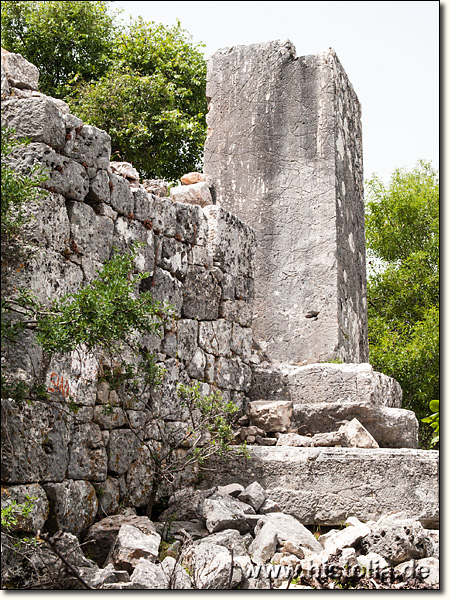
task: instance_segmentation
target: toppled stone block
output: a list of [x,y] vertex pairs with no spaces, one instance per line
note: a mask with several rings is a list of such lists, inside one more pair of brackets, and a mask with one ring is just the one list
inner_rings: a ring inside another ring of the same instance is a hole
[[109,165],[112,173],[116,174],[127,180],[130,184],[139,185],[139,174],[137,170],[132,166],[132,164],[127,162],[111,161]]
[[146,179],[142,181],[142,185],[145,190],[148,194],[152,194],[159,197],[167,197],[167,191],[168,185],[167,181],[160,179]]
[[147,517],[141,516],[128,516],[121,514],[116,514],[102,519],[90,527],[85,536],[83,547],[86,554],[90,556],[101,567],[104,565],[109,553],[113,546],[122,525],[131,525],[136,528],[141,532],[148,535],[152,535],[156,533],[155,525]]
[[236,483],[232,483],[224,486],[219,486],[218,491],[223,494],[227,494],[233,497],[237,497],[244,489],[244,487],[240,484]]
[[237,564],[233,565],[233,572],[231,571],[232,563],[232,557],[230,551],[223,546],[213,543],[206,542],[194,545],[187,549],[183,556],[182,562],[185,564],[192,576],[193,581],[197,589],[227,589],[236,587],[242,580],[242,571]]
[[2,127],[8,127],[15,130],[15,136],[29,139],[34,142],[41,142],[57,150],[64,149],[66,133],[65,124],[63,115],[52,99],[45,96],[39,97],[21,98],[11,97],[2,102],[1,121]]
[[8,531],[16,533],[22,532],[29,533],[36,533],[42,529],[47,519],[49,511],[49,505],[47,497],[42,487],[38,484],[28,484],[19,486],[1,487],[1,507],[2,511],[13,505],[18,506],[12,513],[12,518],[8,526]]
[[390,564],[394,566],[411,559],[420,559],[431,555],[433,551],[433,541],[427,534],[422,525],[419,521],[411,518],[406,518],[398,513],[381,517],[374,528],[361,540],[360,545],[363,553],[374,552],[381,555],[387,559]]
[[309,447],[313,445],[312,437],[305,436],[294,433],[286,433],[280,435],[277,440],[276,443],[277,446],[288,446],[305,447]]
[[251,424],[261,428],[267,432],[287,432],[291,425],[292,413],[292,402],[284,401],[275,402],[259,400],[259,401],[251,402],[248,407],[247,412],[250,418]]
[[117,535],[114,545],[106,561],[113,563],[116,569],[126,570],[130,572],[137,566],[140,559],[146,559],[153,562],[158,558],[159,546],[161,539],[158,533],[152,531],[148,533],[144,533],[135,526],[128,524],[122,524]]
[[205,499],[203,505],[203,516],[206,522],[206,527],[210,533],[215,533],[227,529],[235,529],[242,533],[246,533],[250,528],[247,519],[247,515],[255,513],[254,509],[249,505],[234,498],[226,494],[215,493],[210,497]]
[[88,528],[94,521],[98,507],[97,499],[94,488],[91,483],[83,480],[65,480],[60,483],[52,483],[44,484],[43,486],[48,498],[50,506],[50,514],[47,525],[51,531],[63,530],[78,535]]
[[389,448],[418,448],[418,422],[413,411],[361,403],[350,403],[340,404],[327,402],[315,404],[293,404],[293,411],[292,422],[298,429],[300,435],[324,433],[337,430],[348,421],[357,419],[376,441],[380,447]]
[[76,161],[56,153],[50,146],[40,142],[33,142],[26,146],[15,148],[8,157],[6,162],[15,170],[24,174],[29,174],[32,168],[36,165],[41,165],[41,173],[48,177],[41,185],[45,189],[62,195],[69,199],[71,199],[81,202],[87,196],[89,189],[89,178],[84,167]]
[[345,437],[349,446],[364,448],[379,448],[378,444],[371,434],[366,430],[356,418],[354,418],[348,423],[340,427],[339,431],[344,434]]
[[170,197],[172,201],[182,203],[197,205],[201,207],[205,207],[213,203],[209,185],[205,182],[200,182],[188,185],[177,186],[170,189]]
[[420,575],[423,579],[425,583],[433,589],[439,589],[440,571],[440,567],[439,560],[433,557],[427,557],[417,560],[413,560],[402,563],[396,566],[396,571],[403,573],[407,577],[414,577]]
[[320,363],[302,366],[296,366],[278,363],[271,365],[264,363],[253,367],[253,375],[252,386],[249,392],[250,397],[255,400],[264,399],[290,400],[298,404],[309,403],[335,402],[339,404],[351,402],[363,402],[396,408],[401,408],[402,400],[402,389],[396,380],[375,371],[369,363],[350,363],[346,364]]
[[197,172],[189,172],[181,177],[180,181],[181,181],[182,185],[190,185],[206,181],[206,177],[204,174]]
[[239,500],[248,504],[257,512],[264,502],[266,498],[266,494],[265,491],[259,483],[255,481],[244,489],[238,496]]
[[15,88],[36,90],[38,89],[39,73],[37,67],[28,61],[20,54],[11,52],[2,52],[1,57],[2,66],[4,67],[7,79],[10,86]]

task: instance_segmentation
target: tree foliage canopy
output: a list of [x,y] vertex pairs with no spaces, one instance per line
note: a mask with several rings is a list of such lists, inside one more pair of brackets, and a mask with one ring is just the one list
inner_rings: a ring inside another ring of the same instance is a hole
[[70,92],[79,80],[89,81],[103,75],[109,66],[113,43],[118,31],[113,15],[107,10],[110,2],[98,1],[94,2],[60,1],[6,1],[2,2],[1,23],[2,27],[1,36],[2,46],[9,51],[21,54],[38,68],[40,73],[40,91],[54,97],[62,98]]
[[206,131],[206,63],[199,44],[193,44],[190,36],[178,23],[171,27],[132,18],[127,26],[119,22],[109,8],[110,2],[93,1],[83,2],[7,2],[2,2],[2,46],[11,51],[20,53],[40,69],[40,89],[46,94],[64,99],[70,105],[72,112],[90,124],[106,130],[112,138],[112,152],[115,157],[133,163],[143,177],[178,179],[183,173],[200,168]]
[[[368,296],[370,360],[376,369],[397,379],[403,388],[404,398],[404,407],[414,410],[420,419],[429,413],[429,403],[439,398],[439,190],[438,173],[422,160],[412,171],[396,170],[387,187],[376,176],[367,183],[368,201],[366,207],[366,238],[369,261]],[[421,443],[426,446],[432,432],[427,426],[421,430]]]

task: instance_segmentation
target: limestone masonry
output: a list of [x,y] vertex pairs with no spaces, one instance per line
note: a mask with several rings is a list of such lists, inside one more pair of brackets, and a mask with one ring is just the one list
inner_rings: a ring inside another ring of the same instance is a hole
[[[142,241],[135,267],[148,275],[140,287],[174,308],[174,317],[158,333],[140,340],[166,371],[164,382],[152,396],[173,431],[186,429],[187,416],[177,398],[176,383],[200,382],[203,394],[218,390],[239,408],[239,426],[234,433],[236,444],[247,441],[250,459],[212,461],[199,487],[260,482],[264,489],[264,504],[241,514],[242,533],[258,533],[256,512],[282,511],[305,524],[339,525],[352,516],[369,522],[396,510],[430,528],[439,524],[438,452],[418,450],[418,422],[413,412],[402,409],[402,392],[396,380],[374,371],[368,362],[361,125],[359,102],[334,51],[298,58],[289,41],[218,50],[208,62],[209,111],[204,174],[190,174],[167,195],[167,183],[157,180],[142,181],[130,164],[110,162],[110,135],[70,114],[68,104],[37,92],[37,70],[20,56],[2,52],[2,124],[31,139],[30,144],[11,153],[8,163],[22,174],[39,165],[48,172],[45,201],[27,208],[33,217],[24,232],[31,254],[24,262],[2,262],[2,285],[6,293],[19,286],[29,287],[44,302],[72,293],[91,281],[116,248],[120,251]],[[2,502],[23,501],[27,494],[37,498],[28,531],[63,529],[78,536],[107,514],[114,520],[125,507],[143,512],[150,498],[153,475],[147,442],[159,442],[145,403],[120,395],[100,378],[102,358],[81,348],[69,355],[46,361],[30,330],[4,356],[19,381],[43,380],[52,400],[34,405],[2,399]],[[217,519],[215,500],[233,512],[229,493],[189,491],[186,497],[201,499],[200,517],[188,500],[179,505],[213,535],[231,523],[231,529],[239,529],[238,519]],[[139,537],[130,521],[117,539],[119,546]],[[148,556],[154,557],[156,532],[151,524]],[[186,472],[183,485],[195,485],[197,472]],[[68,410],[69,395],[80,406],[77,413]],[[110,560],[120,563],[116,546]],[[125,568],[139,569],[135,561]]]
[[321,55],[297,57],[291,43],[272,42],[265,44],[236,47],[220,50],[209,59],[207,93],[209,102],[208,135],[205,147],[205,171],[215,182],[216,201],[254,228],[257,241],[255,268],[254,336],[270,360],[296,364],[324,361],[339,358],[346,362],[364,362],[368,359],[362,155],[361,112],[357,97],[335,53],[331,50]]

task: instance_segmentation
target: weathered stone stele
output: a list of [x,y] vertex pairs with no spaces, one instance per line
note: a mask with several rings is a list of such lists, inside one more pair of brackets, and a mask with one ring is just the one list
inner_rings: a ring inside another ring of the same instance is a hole
[[368,359],[361,125],[361,111],[357,97],[334,51],[330,50],[320,55],[297,57],[291,42],[275,42],[221,49],[208,62],[207,93],[209,102],[208,135],[205,147],[205,173],[215,183],[215,201],[255,229],[257,242],[253,336],[270,360],[298,364],[330,360],[338,356],[346,362],[364,362]]

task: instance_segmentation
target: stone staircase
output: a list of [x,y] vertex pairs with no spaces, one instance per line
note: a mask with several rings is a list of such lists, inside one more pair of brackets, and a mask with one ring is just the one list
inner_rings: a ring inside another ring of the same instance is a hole
[[[374,520],[389,512],[402,512],[421,521],[425,527],[437,527],[439,523],[438,472],[438,451],[418,450],[418,422],[413,412],[401,408],[402,393],[399,384],[393,379],[374,371],[369,364],[342,364],[320,363],[300,367],[291,365],[266,363],[254,366],[248,413],[241,419],[242,426],[239,439],[247,442],[248,457],[213,461],[209,466],[214,470],[204,478],[202,485],[225,485],[237,481],[243,485],[258,481],[267,491],[269,498],[277,503],[282,511],[293,515],[305,524],[338,525],[353,515],[363,521]],[[355,423],[357,436],[348,435],[348,426]]]

